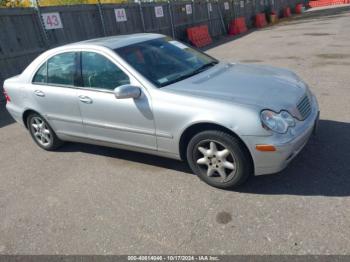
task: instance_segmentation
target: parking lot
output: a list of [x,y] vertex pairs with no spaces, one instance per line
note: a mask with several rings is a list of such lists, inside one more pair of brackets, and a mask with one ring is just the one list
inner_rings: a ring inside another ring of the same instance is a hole
[[1,104],[0,124],[0,254],[350,254],[350,53],[350,6],[314,11],[260,30],[253,31],[233,41],[226,39],[206,52],[222,60],[280,66],[293,70],[308,82],[319,101],[321,112],[321,119],[318,133],[286,170],[276,175],[253,177],[243,186],[233,191],[226,191],[213,188],[205,184],[192,174],[186,164],[178,161],[126,151],[96,146],[70,143],[55,152],[46,152],[34,144],[26,130],[11,119]]

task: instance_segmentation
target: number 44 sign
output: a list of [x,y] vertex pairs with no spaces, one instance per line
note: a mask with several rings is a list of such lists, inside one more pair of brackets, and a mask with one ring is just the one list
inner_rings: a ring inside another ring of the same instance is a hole
[[124,8],[119,8],[121,9],[114,9],[116,18],[117,23],[118,22],[126,22],[127,20],[127,18],[126,13]]
[[42,17],[44,24],[46,30],[56,29],[63,28],[63,26],[60,18],[60,14],[57,12],[53,13],[44,13],[43,12]]

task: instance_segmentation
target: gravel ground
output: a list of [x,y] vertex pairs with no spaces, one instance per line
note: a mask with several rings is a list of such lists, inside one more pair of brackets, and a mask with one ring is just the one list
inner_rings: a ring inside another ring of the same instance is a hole
[[252,177],[246,185],[234,191],[223,191],[208,186],[197,179],[183,163],[158,157],[90,145],[68,144],[56,152],[46,152],[38,148],[31,140],[25,129],[14,123],[2,107],[0,113],[0,254],[215,254],[350,254],[350,168],[348,162],[350,158],[350,7],[341,7],[309,12],[301,16],[261,30],[251,32],[233,41],[226,40],[206,52],[224,60],[281,66],[294,70],[309,83],[319,100],[321,111],[321,120],[318,136],[312,139],[303,151],[286,170],[277,175]]

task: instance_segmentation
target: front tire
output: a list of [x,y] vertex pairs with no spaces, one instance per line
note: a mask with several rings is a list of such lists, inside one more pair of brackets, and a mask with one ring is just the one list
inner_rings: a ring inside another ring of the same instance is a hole
[[28,116],[27,121],[27,126],[30,133],[33,139],[38,146],[46,150],[51,151],[56,149],[62,145],[64,143],[57,136],[53,130],[47,122],[43,117],[36,113],[33,113]]
[[193,172],[202,180],[208,184],[215,187],[225,189],[234,187],[244,183],[252,172],[253,166],[249,154],[238,138],[222,131],[210,130],[201,132],[194,136],[190,141],[187,147],[187,160]]

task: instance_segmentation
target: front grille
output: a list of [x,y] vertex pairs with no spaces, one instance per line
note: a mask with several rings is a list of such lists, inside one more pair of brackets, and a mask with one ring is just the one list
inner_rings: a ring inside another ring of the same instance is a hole
[[297,106],[297,108],[303,120],[304,119],[305,119],[310,115],[311,111],[311,104],[308,96],[306,94],[300,101]]

